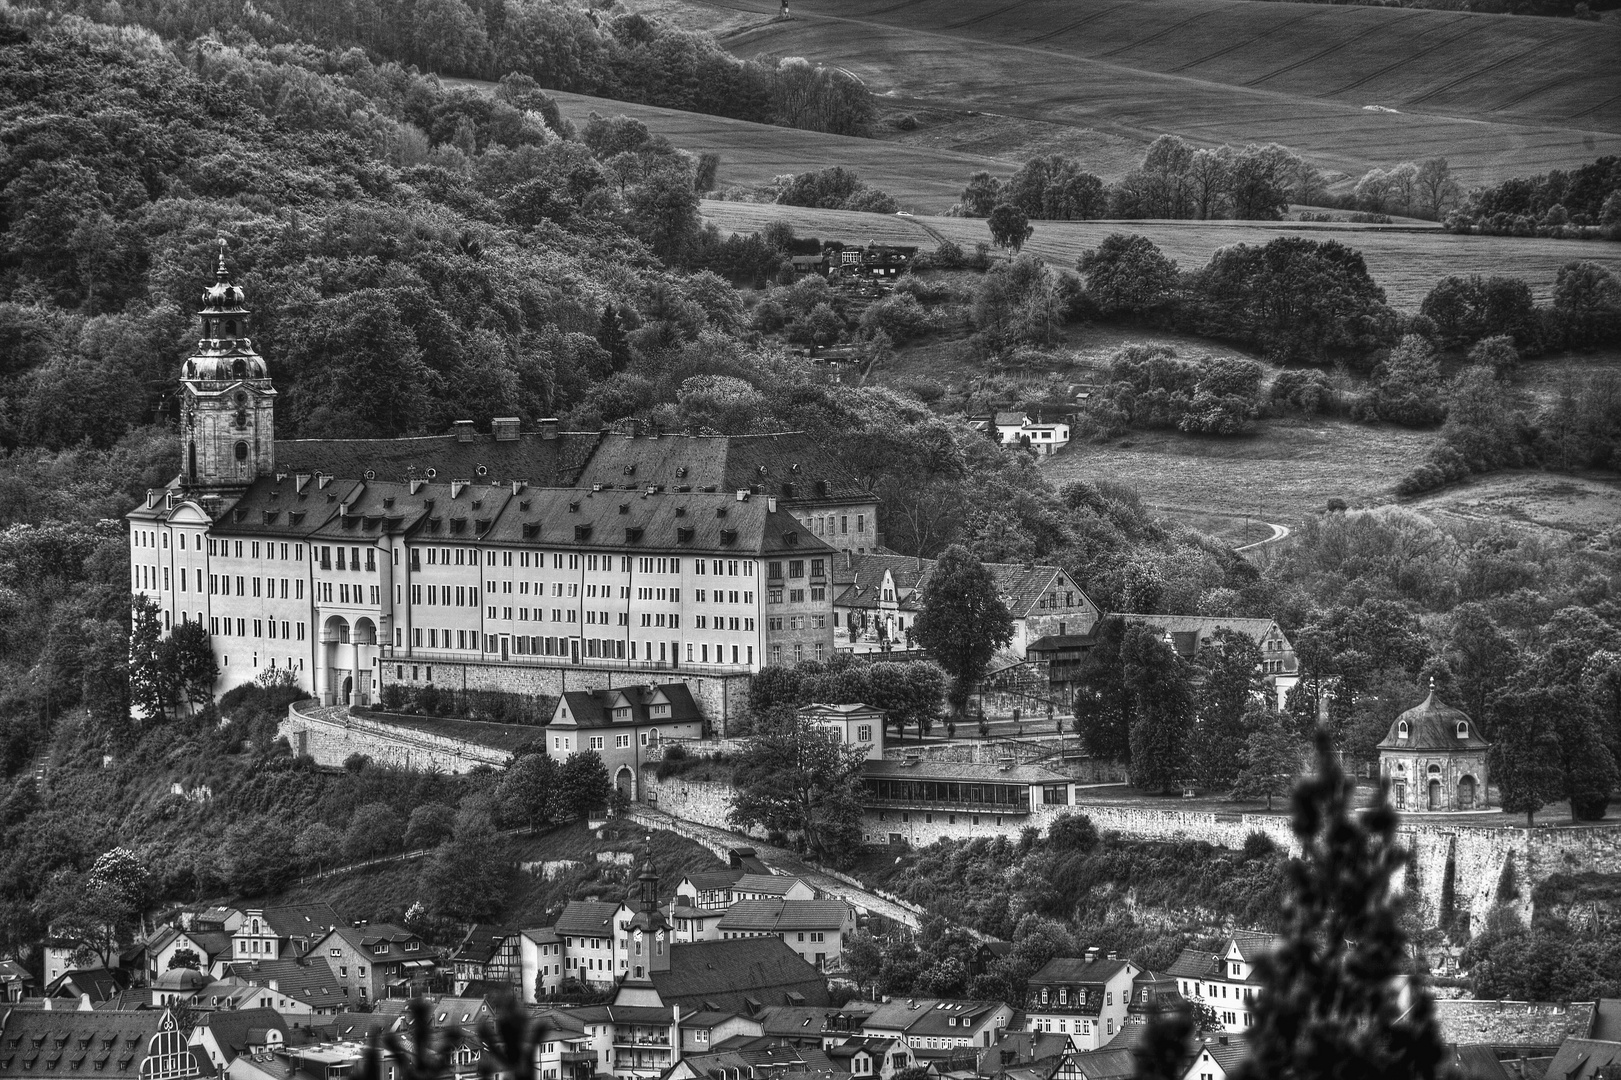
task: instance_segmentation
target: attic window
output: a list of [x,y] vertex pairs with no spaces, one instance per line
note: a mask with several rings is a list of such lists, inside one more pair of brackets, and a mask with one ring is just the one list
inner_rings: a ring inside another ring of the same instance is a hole
[[788,546],[797,546],[798,536],[797,532],[791,531],[783,533],[783,542]]
[[625,534],[627,543],[637,543],[641,541],[643,536],[643,527],[626,527]]
[[694,538],[695,534],[695,529],[689,526],[677,527],[677,538],[678,542],[685,543],[691,542]]
[[633,476],[635,473],[635,464],[628,464],[623,467],[623,474],[627,476]]
[[531,507],[531,501],[526,499],[527,500],[520,500],[519,506],[520,512],[528,512]]
[[727,546],[734,544],[737,538],[737,530],[733,529],[722,529],[720,532],[720,545]]
[[580,509],[580,503],[577,501],[570,501],[568,504],[568,511],[571,513],[577,513]]
[[1409,737],[1409,724],[1405,721],[1399,721],[1397,731],[1397,735],[1399,739],[1405,739]]
[[723,506],[716,509],[716,518],[727,518],[727,508]]
[[575,525],[575,541],[582,541],[588,540],[591,534],[592,526],[588,524]]
[[630,509],[630,505],[627,503],[621,503],[619,506],[619,513],[623,515],[629,513]]
[[1468,739],[1468,729],[1467,722],[1461,721],[1457,723],[1456,734],[1458,739]]
[[686,508],[683,506],[679,506],[675,508],[674,513],[676,517],[682,517],[686,516]]
[[537,523],[524,523],[522,527],[523,535],[525,539],[532,539],[539,535],[541,526]]

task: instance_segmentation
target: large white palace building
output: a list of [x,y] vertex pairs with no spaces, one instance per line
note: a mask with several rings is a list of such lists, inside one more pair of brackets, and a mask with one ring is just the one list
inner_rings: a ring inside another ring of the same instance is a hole
[[182,367],[182,473],[129,514],[133,589],[156,603],[165,628],[193,620],[210,630],[224,691],[278,667],[327,704],[373,702],[383,682],[422,684],[475,669],[484,676],[561,669],[645,674],[746,675],[765,665],[827,656],[833,648],[833,562],[878,548],[876,499],[800,435],[727,436],[659,433],[629,423],[612,432],[565,433],[550,419],[525,432],[517,419],[496,419],[486,434],[464,420],[448,435],[388,440],[275,440],[273,382],[249,335],[250,314],[221,254],[216,281],[203,295],[202,340]]

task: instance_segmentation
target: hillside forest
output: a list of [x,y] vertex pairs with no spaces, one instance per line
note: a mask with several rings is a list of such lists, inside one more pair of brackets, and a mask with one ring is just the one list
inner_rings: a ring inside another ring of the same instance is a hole
[[[276,892],[370,834],[435,848],[436,880],[385,891],[388,917],[451,920],[499,915],[468,900],[480,864],[507,875],[512,861],[480,859],[501,830],[553,828],[515,815],[517,783],[566,792],[595,780],[530,765],[502,776],[414,777],[359,761],[341,775],[318,774],[272,738],[288,690],[267,684],[205,708],[130,714],[128,547],[120,516],[177,470],[172,383],[195,331],[192,311],[223,237],[278,389],[277,426],[283,437],[387,436],[441,431],[456,418],[559,416],[574,431],[628,416],[730,432],[806,429],[880,495],[887,546],[928,557],[960,544],[979,559],[1061,565],[1104,610],[1273,616],[1297,638],[1312,694],[1324,694],[1337,740],[1352,755],[1431,678],[1503,743],[1518,806],[1558,803],[1589,819],[1606,813],[1621,736],[1621,610],[1615,534],[1580,543],[1506,526],[1442,524],[1409,507],[1324,508],[1265,571],[1101,476],[1054,487],[1022,448],[998,446],[956,419],[960,411],[1028,404],[1001,372],[1050,346],[1064,326],[1089,322],[1199,334],[1243,348],[1248,359],[1212,362],[1150,343],[1122,348],[1088,421],[1099,434],[1164,426],[1226,439],[1281,411],[1437,429],[1433,481],[1501,467],[1613,468],[1621,390],[1602,368],[1545,412],[1517,408],[1504,388],[1542,353],[1615,346],[1621,287],[1601,264],[1573,261],[1545,302],[1511,277],[1438,280],[1422,311],[1395,310],[1347,243],[1294,237],[1224,249],[1204,267],[1179,268],[1144,239],[1121,233],[1072,268],[943,244],[889,297],[862,309],[818,279],[781,280],[783,258],[806,241],[781,228],[730,239],[700,225],[698,191],[707,163],[624,119],[600,116],[573,131],[544,90],[673,70],[709,47],[608,12],[532,5],[573,30],[505,28],[461,69],[500,80],[492,95],[451,87],[408,66],[443,59],[408,53],[458,40],[363,6],[300,6],[125,4],[121,23],[18,5],[0,15],[0,774],[0,923],[9,949],[53,921],[97,925],[134,902]],[[950,327],[969,333],[988,376],[975,387],[831,382],[787,345],[845,342],[869,364]],[[1169,913],[1214,882],[1260,919],[1268,881],[1195,880],[1149,845],[1118,858],[1155,862]],[[1201,711],[1222,716],[1233,739],[1279,731],[1297,740],[1306,698],[1286,717],[1194,698],[1165,713],[1189,733]],[[1134,683],[1124,659],[1095,673],[1125,757],[1140,701],[1177,688]],[[970,916],[1017,938],[1026,913],[1092,933],[1073,897],[1009,895],[1005,913]],[[955,871],[1025,882],[1018,861],[1057,857],[1051,841],[966,854]],[[818,68],[758,74],[760,116],[821,94]],[[1571,929],[1495,925],[1488,947],[1531,957]],[[1200,757],[1219,786],[1243,766],[1226,742],[1227,758]],[[946,849],[919,855],[919,881],[959,857]],[[544,64],[490,50],[557,44]],[[451,20],[472,9],[450,0],[414,6]],[[1593,952],[1594,979],[1617,979],[1615,956]],[[1105,841],[1068,873],[1104,872]],[[133,864],[138,891],[102,886]],[[1121,948],[1171,947],[1122,930]],[[635,58],[636,49],[669,57],[667,70]]]

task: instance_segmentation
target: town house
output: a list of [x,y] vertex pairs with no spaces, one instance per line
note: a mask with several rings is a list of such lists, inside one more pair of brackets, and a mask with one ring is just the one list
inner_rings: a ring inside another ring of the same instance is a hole
[[1098,948],[1089,948],[1081,958],[1054,958],[1034,974],[1028,982],[1025,1007],[1031,1030],[1067,1035],[1072,1048],[1078,1051],[1097,1050],[1113,1038],[1124,1022],[1132,1002],[1134,981],[1141,969],[1128,960],[1119,959],[1113,951],[1105,955]]
[[322,959],[337,978],[348,1005],[394,996],[407,996],[412,983],[434,966],[434,959],[417,935],[387,922],[336,927],[318,940],[312,951]]
[[594,691],[570,691],[562,693],[547,729],[551,755],[559,761],[580,750],[594,750],[602,759],[616,791],[627,800],[637,800],[641,767],[645,762],[661,760],[664,739],[698,740],[704,733],[703,716],[684,682],[620,687]]

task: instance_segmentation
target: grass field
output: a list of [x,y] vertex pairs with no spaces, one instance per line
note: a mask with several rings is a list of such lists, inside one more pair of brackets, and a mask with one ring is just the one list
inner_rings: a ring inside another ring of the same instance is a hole
[[642,120],[653,131],[667,137],[677,146],[694,153],[715,152],[722,157],[717,182],[722,187],[734,185],[756,186],[768,183],[774,176],[842,165],[855,171],[868,184],[888,192],[904,205],[926,211],[943,211],[956,202],[969,175],[981,168],[1009,174],[1016,166],[1010,162],[923,146],[902,146],[875,140],[823,134],[553,91],[563,115],[579,125],[593,112],[608,116],[623,114]]
[[[1415,309],[1436,281],[1447,274],[1506,273],[1526,279],[1539,299],[1547,299],[1559,266],[1576,259],[1593,260],[1621,272],[1621,243],[1457,235],[1430,229],[1415,232],[1399,228],[1290,223],[1292,222],[1037,222],[1025,249],[1053,263],[1072,267],[1079,255],[1113,232],[1139,233],[1149,237],[1186,270],[1204,264],[1218,248],[1236,243],[1263,244],[1282,234],[1335,238],[1361,251],[1372,275],[1386,290],[1390,303],[1399,308]],[[991,241],[984,220],[937,217],[907,218],[778,206],[705,201],[701,212],[724,231],[754,232],[773,220],[788,220],[799,234],[823,238],[928,245],[944,236],[971,250],[976,243]]]
[[1434,433],[1318,417],[1268,420],[1257,435],[1233,438],[1190,436],[1175,432],[1133,432],[1128,438],[1107,444],[1073,443],[1057,456],[1042,460],[1041,469],[1055,485],[1078,479],[1106,478],[1133,487],[1144,502],[1180,520],[1185,512],[1240,517],[1248,516],[1295,526],[1336,496],[1353,505],[1378,505],[1391,501],[1394,482],[1423,461]]
[[[685,3],[687,24],[711,26],[741,56],[801,56],[848,69],[884,98],[886,110],[934,110],[963,117],[975,111],[1014,122],[1072,127],[1141,142],[1170,131],[1200,143],[1276,141],[1296,148],[1327,168],[1354,175],[1373,165],[1444,154],[1468,184],[1574,165],[1621,149],[1621,81],[1615,73],[1621,30],[1613,24],[1368,7],[1202,0],[801,0],[788,22],[774,20],[775,0],[646,0],[664,14]],[[1106,154],[1099,171],[1112,170]]]

